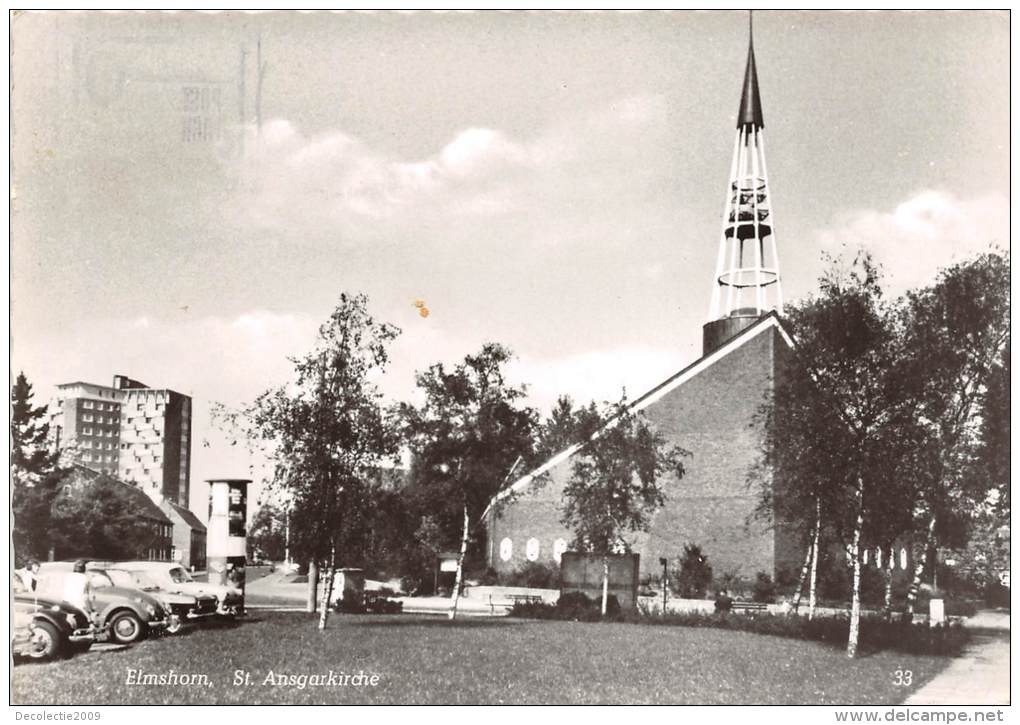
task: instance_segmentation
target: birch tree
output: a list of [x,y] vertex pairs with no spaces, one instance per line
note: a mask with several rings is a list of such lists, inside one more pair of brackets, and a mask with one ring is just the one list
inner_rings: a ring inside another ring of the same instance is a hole
[[570,476],[563,493],[562,523],[574,532],[573,548],[602,555],[603,571],[601,610],[603,616],[607,614],[609,574],[609,556],[615,552],[629,552],[633,543],[631,534],[648,530],[652,516],[665,502],[664,484],[668,475],[680,480],[684,476],[683,457],[688,454],[677,446],[669,446],[642,415],[633,411],[625,400],[599,410],[594,404],[575,412],[578,440],[586,443],[574,457]]
[[386,368],[389,344],[400,333],[396,327],[377,321],[368,313],[366,296],[342,294],[338,305],[320,329],[313,351],[294,359],[294,379],[285,385],[265,391],[241,411],[219,413],[229,427],[239,428],[274,464],[268,488],[285,496],[291,503],[289,518],[291,552],[309,562],[309,579],[314,581],[315,571],[324,573],[319,629],[325,629],[337,565],[345,560],[360,560],[358,528],[370,503],[368,493],[374,472],[397,454],[397,438],[387,421],[376,381]]
[[[912,442],[907,434],[911,413],[909,389],[902,384],[901,339],[894,308],[883,299],[877,267],[863,254],[847,270],[833,266],[821,280],[819,295],[786,309],[796,345],[766,407],[764,462],[775,475],[775,484],[762,488],[763,506],[773,510],[785,526],[799,523],[810,531],[811,546],[817,553],[823,526],[843,544],[851,574],[851,601],[847,656],[856,656],[859,633],[862,554],[875,531],[895,527],[885,508],[904,480],[901,474]],[[898,520],[902,526],[909,526],[909,515]]]

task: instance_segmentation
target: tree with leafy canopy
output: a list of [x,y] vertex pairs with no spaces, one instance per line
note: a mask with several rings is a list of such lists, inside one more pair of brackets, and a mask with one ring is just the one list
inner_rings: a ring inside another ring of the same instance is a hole
[[573,401],[568,395],[559,397],[548,416],[544,419],[538,428],[535,461],[545,461],[578,442],[578,428],[577,411]]
[[767,405],[764,452],[767,465],[774,473],[777,487],[763,487],[763,501],[788,522],[808,522],[815,533],[825,522],[844,545],[852,574],[850,627],[846,655],[855,657],[859,635],[862,552],[873,541],[887,541],[910,528],[910,487],[915,483],[907,468],[918,443],[910,386],[903,364],[902,338],[896,307],[883,299],[878,270],[867,255],[859,255],[847,270],[833,264],[820,281],[819,295],[787,308],[787,322],[796,341]]
[[562,523],[574,532],[573,548],[601,555],[603,564],[602,615],[606,615],[608,603],[609,556],[615,552],[629,552],[633,544],[632,533],[648,531],[652,515],[665,503],[664,482],[667,475],[680,480],[684,474],[683,458],[687,453],[677,446],[668,447],[666,441],[639,412],[634,411],[625,399],[599,409],[594,403],[576,412],[576,437],[583,445],[573,458],[571,473],[563,492]]
[[56,555],[63,558],[87,556],[91,558],[117,560],[148,559],[150,551],[159,543],[159,522],[154,522],[139,511],[139,502],[129,486],[104,473],[80,475],[77,469],[66,473],[53,503],[51,512],[52,542]]
[[438,545],[451,548],[458,546],[459,554],[450,617],[456,617],[464,566],[471,540],[492,500],[504,488],[512,472],[521,460],[531,460],[537,416],[534,410],[522,404],[526,389],[506,381],[505,368],[512,358],[512,351],[501,345],[487,342],[477,354],[470,355],[451,369],[441,363],[434,364],[416,376],[418,387],[425,397],[423,405],[400,404],[398,412],[412,457],[409,479],[405,491],[411,508],[440,530]]
[[397,438],[389,426],[375,381],[388,363],[388,346],[399,333],[397,327],[376,320],[369,314],[366,296],[342,294],[336,308],[320,329],[314,350],[293,361],[295,378],[290,384],[266,391],[241,411],[229,411],[222,407],[216,413],[227,428],[237,428],[275,464],[268,488],[291,500],[290,529],[293,554],[310,562],[310,590],[315,586],[316,572],[326,570],[318,628],[325,629],[337,561],[360,560],[365,520],[370,513],[370,481],[376,471],[397,455]]
[[1011,360],[1009,342],[1007,339],[1001,359],[990,372],[981,402],[980,418],[981,422],[971,475],[985,482],[993,499],[991,503],[997,516],[1005,523],[1009,522],[1011,510],[1010,471],[1010,435],[1011,431],[1010,382]]
[[[947,543],[960,529],[960,512],[971,511],[983,504],[993,490],[1002,491],[1008,464],[1008,436],[1002,441],[1000,433],[987,427],[982,430],[982,421],[1008,420],[1008,378],[1002,374],[1007,369],[1010,334],[1010,267],[1008,257],[990,251],[942,271],[934,284],[907,295],[905,357],[911,368],[911,379],[920,387],[917,420],[924,426],[929,442],[928,464],[914,504],[921,529],[926,532],[907,600],[907,616],[912,615],[919,585],[931,554],[940,543]],[[971,475],[976,457],[983,455],[991,477]]]
[[271,561],[279,562],[285,559],[287,548],[287,511],[270,501],[265,501],[257,510],[248,529],[248,541],[253,551],[259,552]]
[[30,558],[45,559],[49,553],[51,532],[50,511],[62,473],[59,469],[57,453],[50,450],[49,425],[46,421],[46,406],[35,406],[33,389],[23,372],[19,372],[11,391],[11,453],[12,509],[14,524],[12,535],[16,559],[20,562]]

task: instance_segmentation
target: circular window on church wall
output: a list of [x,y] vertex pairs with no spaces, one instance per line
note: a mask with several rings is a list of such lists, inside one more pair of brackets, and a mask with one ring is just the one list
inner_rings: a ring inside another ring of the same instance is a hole
[[499,546],[501,560],[508,561],[511,559],[513,550],[512,540],[509,538],[504,538],[500,543],[500,548]]
[[540,551],[540,544],[537,538],[531,538],[527,541],[526,548],[526,556],[529,561],[535,561],[538,559]]
[[555,539],[553,550],[553,557],[558,564],[561,561],[562,555],[567,549],[567,542],[562,538]]

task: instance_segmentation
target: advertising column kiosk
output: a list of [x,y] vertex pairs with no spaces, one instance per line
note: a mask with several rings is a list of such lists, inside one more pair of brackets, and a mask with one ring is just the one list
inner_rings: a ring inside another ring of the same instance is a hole
[[240,590],[242,599],[239,611],[244,612],[246,548],[247,488],[252,479],[209,479],[209,517],[207,531],[207,566],[209,582],[232,586]]

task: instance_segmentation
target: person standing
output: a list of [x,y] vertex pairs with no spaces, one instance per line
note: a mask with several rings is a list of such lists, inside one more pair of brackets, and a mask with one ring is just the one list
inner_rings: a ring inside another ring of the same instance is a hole
[[40,565],[38,561],[34,559],[30,559],[26,563],[24,568],[16,570],[15,572],[29,591],[35,591],[38,583],[38,577],[40,569]]

